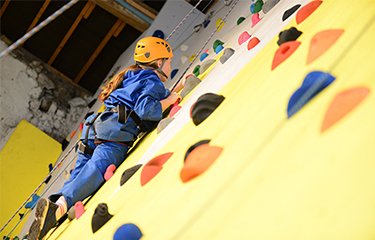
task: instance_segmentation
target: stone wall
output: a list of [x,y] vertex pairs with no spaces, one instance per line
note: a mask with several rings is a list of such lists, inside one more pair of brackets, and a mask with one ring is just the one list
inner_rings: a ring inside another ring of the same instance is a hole
[[[23,49],[16,49],[7,56],[0,59],[0,150],[1,150],[17,125],[23,118],[53,138],[60,142],[66,138],[76,124],[81,114],[86,112],[87,108],[87,104],[91,101],[91,94],[78,86],[75,86],[54,73],[47,65]],[[0,42],[0,51],[6,49],[9,44],[4,36]]]

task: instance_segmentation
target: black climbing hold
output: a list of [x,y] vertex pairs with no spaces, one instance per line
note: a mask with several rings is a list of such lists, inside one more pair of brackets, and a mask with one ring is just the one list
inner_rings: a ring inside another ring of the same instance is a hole
[[202,66],[198,65],[194,68],[193,73],[194,75],[199,76],[200,72],[200,67]]
[[211,140],[207,139],[199,141],[198,142],[189,147],[189,148],[186,152],[184,157],[184,161],[185,163],[186,159],[191,152],[196,148],[204,144],[208,144]]
[[137,171],[142,165],[143,164],[138,164],[124,171],[121,178],[120,182],[120,186],[121,186],[129,180]]
[[153,34],[152,36],[154,37],[158,37],[159,38],[164,39],[164,33],[160,30],[156,30]]
[[278,39],[277,43],[279,46],[283,43],[290,41],[294,41],[298,39],[298,38],[302,33],[302,32],[298,30],[294,27],[291,27],[290,29],[283,31],[279,33],[279,41]]
[[240,25],[245,19],[245,17],[240,17],[237,21],[237,25]]
[[88,112],[85,116],[84,118],[85,120],[90,116],[96,112],[92,111],[90,112]]
[[191,111],[191,116],[194,124],[197,126],[204,121],[207,117],[211,115],[211,114],[222,102],[225,98],[224,96],[212,93],[205,93],[198,98]]
[[97,230],[98,230],[107,222],[113,217],[108,211],[108,207],[106,203],[100,203],[95,210],[94,214],[92,218],[92,230],[94,234]]
[[285,11],[282,17],[282,21],[284,21],[288,18],[301,7],[301,4],[298,4],[289,9]]
[[97,99],[95,98],[91,101],[90,102],[87,106],[90,108],[96,103]]
[[62,148],[62,151],[64,151],[69,144],[69,143],[70,142],[65,139],[64,138],[61,144]]

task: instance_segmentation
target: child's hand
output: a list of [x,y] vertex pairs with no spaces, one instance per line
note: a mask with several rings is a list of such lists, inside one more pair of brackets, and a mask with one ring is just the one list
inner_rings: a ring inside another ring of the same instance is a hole
[[171,93],[168,97],[169,100],[170,98],[171,104],[174,104],[177,100],[181,101],[182,97],[177,93],[175,92],[171,92]]

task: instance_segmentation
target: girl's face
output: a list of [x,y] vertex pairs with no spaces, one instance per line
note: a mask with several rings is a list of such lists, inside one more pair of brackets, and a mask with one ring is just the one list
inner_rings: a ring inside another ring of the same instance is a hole
[[[170,58],[166,60],[162,68],[162,70],[168,77],[171,71],[171,58]],[[166,82],[167,81],[167,77],[166,79],[163,75],[161,79],[162,82]],[[162,61],[160,58],[159,65],[160,63],[159,68],[162,63]]]

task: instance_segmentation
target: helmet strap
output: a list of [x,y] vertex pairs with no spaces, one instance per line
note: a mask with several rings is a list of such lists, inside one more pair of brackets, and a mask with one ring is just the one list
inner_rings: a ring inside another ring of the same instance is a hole
[[150,66],[143,65],[142,63],[138,62],[135,63],[137,64],[135,65],[140,66],[147,69],[154,70],[155,70],[166,78],[168,79],[168,76],[162,71],[162,67],[163,67],[166,60],[165,58],[164,58],[160,67],[159,68],[155,68]]

